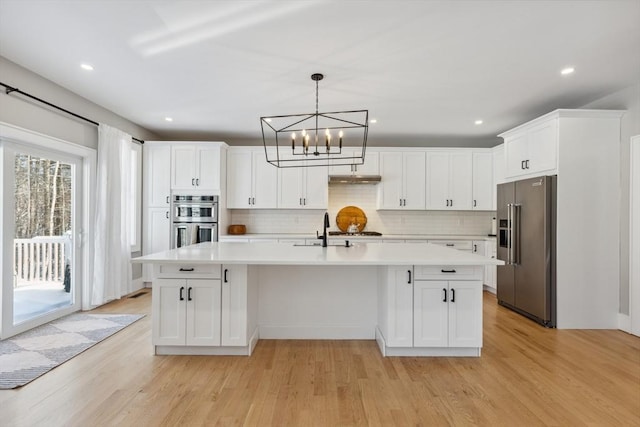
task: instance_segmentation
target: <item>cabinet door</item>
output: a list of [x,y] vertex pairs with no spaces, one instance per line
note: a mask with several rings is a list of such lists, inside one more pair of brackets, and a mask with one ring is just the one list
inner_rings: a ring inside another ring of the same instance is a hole
[[247,329],[247,316],[248,290],[247,286],[248,274],[247,265],[223,265],[222,290],[221,315],[221,344],[224,346],[244,346],[248,344]]
[[303,207],[307,209],[328,209],[328,168],[324,166],[319,167],[310,167],[305,169],[305,187],[303,197]]
[[557,142],[558,140],[557,119],[553,119],[534,127],[529,131],[528,146],[528,161],[526,173],[534,173],[544,171],[556,170],[557,164]]
[[411,347],[413,343],[413,288],[412,277],[413,273],[410,267],[398,266],[389,266],[387,270],[386,304],[388,304],[386,312],[386,324],[382,327],[386,331],[385,340],[388,347]]
[[378,190],[377,205],[378,209],[403,209],[402,204],[402,199],[404,198],[403,189],[403,153],[399,152],[384,152],[380,154],[380,173],[383,181],[378,184]]
[[252,151],[247,151],[229,150],[227,160],[227,207],[233,209],[245,209],[251,207],[252,187]]
[[472,210],[492,210],[493,206],[493,173],[494,169],[493,164],[493,152],[479,153],[477,152],[473,154],[473,162],[472,171],[473,175],[472,182],[473,198]]
[[278,168],[270,164],[266,160],[265,155],[263,150],[258,150],[253,153],[253,190],[252,201],[253,203],[251,207],[256,208],[270,209],[277,208],[277,202],[278,194],[277,190],[278,172]]
[[448,300],[449,294],[447,281],[415,281],[414,286],[414,347],[448,347]]
[[472,210],[472,156],[470,152],[452,152],[449,156],[449,194],[450,204],[449,208],[455,210]]
[[171,175],[167,172],[171,170],[171,148],[169,145],[157,146],[145,144],[144,149],[144,171],[145,175],[144,182],[145,203],[147,207],[169,207],[170,203],[170,199]]
[[449,183],[449,158],[447,153],[443,152],[435,152],[431,153],[427,153],[427,163],[426,167],[427,171],[426,183],[427,187],[426,195],[427,197],[426,204],[426,208],[430,210],[445,210],[449,208],[447,202],[449,198],[449,193],[448,189]]
[[282,168],[278,170],[278,208],[293,209],[303,208],[304,204],[303,203],[305,183],[305,168]]
[[[145,211],[145,221],[143,244],[143,255],[169,250],[171,245],[170,239],[171,233],[171,226],[169,208],[164,206],[163,208],[150,208]],[[153,276],[152,272],[154,267],[150,264],[143,264],[144,279],[151,280]]]
[[505,139],[505,160],[506,172],[505,170],[506,177],[515,177],[526,173],[523,162],[528,159],[527,142],[527,136],[526,132],[521,132],[523,133]]
[[425,170],[426,166],[426,157],[424,152],[409,152],[404,154],[404,199],[403,208],[407,209],[424,210],[426,197],[426,174]]
[[[376,175],[380,174],[379,163],[379,153],[375,152],[370,152],[368,149],[365,155],[365,160],[364,164],[355,166],[355,173],[359,175]],[[362,151],[358,151],[356,155],[360,155]]]
[[211,147],[199,147],[196,152],[196,157],[195,161],[197,165],[196,186],[197,189],[208,190],[212,190],[218,194],[220,190],[220,176],[221,172],[220,157],[220,146],[213,146]]
[[186,297],[187,301],[186,332],[186,345],[199,346],[219,346],[220,342],[221,330],[220,326],[221,318],[221,285],[220,280],[212,279],[192,279],[187,281]]
[[172,147],[172,153],[171,186],[174,190],[193,189],[195,186],[195,180],[197,177],[195,157],[196,159],[195,147],[191,145],[183,145],[177,144]]
[[481,281],[449,281],[449,331],[448,335],[449,347],[482,347],[482,285]]
[[153,313],[152,320],[153,324],[152,331],[152,340],[154,345],[184,345],[186,334],[186,280],[182,279],[156,279],[153,284],[152,301]]

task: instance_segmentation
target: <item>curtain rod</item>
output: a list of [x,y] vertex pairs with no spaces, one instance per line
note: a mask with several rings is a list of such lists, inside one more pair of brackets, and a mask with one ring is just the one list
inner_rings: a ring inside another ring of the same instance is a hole
[[[56,105],[37,97],[27,93],[15,87],[10,86],[4,83],[0,82],[0,85],[6,88],[6,95],[13,93],[11,92],[16,92],[29,98],[61,111],[66,113],[77,118],[85,121],[97,126],[99,126],[99,123],[95,121],[70,111],[66,109]],[[143,140],[133,137],[132,136],[132,140],[144,144]]]

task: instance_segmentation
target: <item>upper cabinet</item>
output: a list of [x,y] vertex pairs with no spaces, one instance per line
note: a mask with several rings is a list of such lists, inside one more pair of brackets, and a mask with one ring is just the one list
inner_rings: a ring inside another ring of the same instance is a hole
[[266,161],[264,149],[242,148],[242,149],[229,149],[227,164],[227,207],[233,209],[254,209],[259,208],[272,209],[277,207],[277,191],[278,169]]
[[458,151],[436,151],[427,153],[427,199],[426,208],[430,210],[471,210],[473,205],[472,194],[472,153],[466,149]]
[[550,175],[556,173],[557,165],[558,135],[558,118],[551,116],[539,121],[534,122],[529,125],[524,125],[499,135],[504,138],[505,174],[506,178],[536,176],[542,174]]
[[[331,166],[329,168],[329,175],[380,175],[379,162],[379,153],[367,150],[365,154],[365,162],[361,165],[353,165]],[[361,150],[353,150],[347,153],[352,155],[353,157],[357,157],[361,155]]]
[[171,185],[173,190],[205,190],[220,194],[222,167],[221,169],[222,148],[221,144],[213,143],[177,143],[172,145],[171,152],[172,163],[171,176]]
[[493,153],[490,151],[485,151],[481,152],[473,152],[472,157],[473,164],[472,169],[472,210],[494,210],[493,205],[494,184],[493,175],[494,171],[493,160]]
[[380,155],[380,173],[383,179],[378,186],[377,209],[401,210],[405,209],[418,210],[425,210],[425,151],[382,151]]
[[170,202],[171,182],[170,178],[171,160],[171,145],[164,143],[159,143],[148,141],[143,148],[143,159],[144,171],[143,180],[144,204],[146,208],[153,207],[164,207],[169,208]]
[[312,166],[314,167],[282,168],[278,170],[278,207],[285,209],[328,209],[328,167],[324,166]]

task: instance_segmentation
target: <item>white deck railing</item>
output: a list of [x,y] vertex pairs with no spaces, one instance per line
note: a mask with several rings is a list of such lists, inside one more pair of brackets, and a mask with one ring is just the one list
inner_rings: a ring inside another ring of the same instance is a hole
[[70,257],[70,238],[67,236],[40,236],[30,239],[14,239],[14,284],[16,287],[32,282],[62,282],[64,278],[65,264],[65,259]]

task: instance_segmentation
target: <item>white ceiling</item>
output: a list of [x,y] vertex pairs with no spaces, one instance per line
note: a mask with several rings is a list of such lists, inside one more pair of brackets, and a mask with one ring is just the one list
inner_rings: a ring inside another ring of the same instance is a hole
[[[319,102],[321,111],[365,109],[379,122],[369,127],[369,142],[373,145],[430,145],[495,146],[498,133],[557,108],[576,108],[640,81],[640,0],[568,1],[122,1],[0,0],[0,55],[166,138],[222,140],[232,143],[252,143],[261,138],[259,116],[314,112],[315,108],[315,85],[309,76],[316,71],[326,75],[320,86]],[[573,75],[560,76],[560,70],[568,65],[577,69]],[[88,62],[96,68],[89,73],[78,66]],[[474,125],[475,119],[483,119],[484,125]]]

